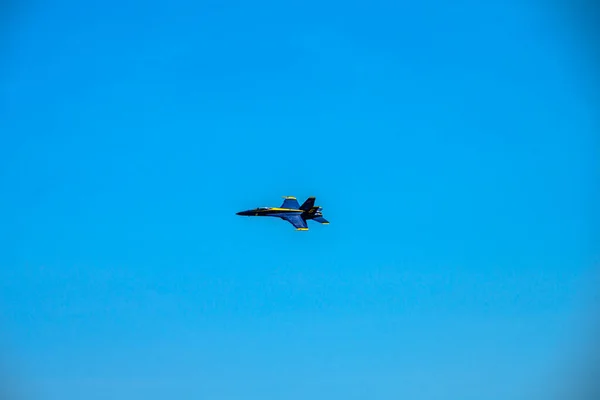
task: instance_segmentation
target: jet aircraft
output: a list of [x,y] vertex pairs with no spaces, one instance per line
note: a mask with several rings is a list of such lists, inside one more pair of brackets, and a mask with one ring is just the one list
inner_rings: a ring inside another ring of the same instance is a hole
[[245,216],[261,216],[278,217],[292,224],[298,230],[308,230],[307,221],[312,220],[324,224],[330,224],[323,216],[321,207],[314,205],[316,198],[311,196],[300,206],[295,196],[284,196],[284,201],[281,207],[261,207],[236,213],[236,215]]

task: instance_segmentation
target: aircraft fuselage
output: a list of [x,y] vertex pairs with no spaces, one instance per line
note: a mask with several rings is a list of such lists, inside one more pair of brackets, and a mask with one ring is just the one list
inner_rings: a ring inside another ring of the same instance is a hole
[[246,216],[264,216],[281,217],[287,215],[300,215],[306,220],[312,219],[323,216],[321,212],[313,209],[306,211],[298,209],[291,209],[272,207],[262,207],[239,212],[235,215]]

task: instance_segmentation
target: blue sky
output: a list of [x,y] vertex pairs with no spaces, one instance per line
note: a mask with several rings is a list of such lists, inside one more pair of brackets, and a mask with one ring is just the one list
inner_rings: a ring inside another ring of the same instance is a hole
[[[5,41],[0,103],[0,170],[2,222],[0,226],[0,334],[15,385],[41,399],[198,399],[479,399],[531,398],[534,391],[549,391],[584,333],[588,315],[584,304],[599,248],[593,237],[597,144],[595,113],[586,86],[589,69],[570,27],[555,14],[530,5],[471,1],[452,6],[431,0],[422,2],[294,2],[89,2],[59,1],[18,10]],[[284,221],[236,217],[235,212],[258,206],[279,206],[283,195],[316,196],[331,224],[299,233]]]

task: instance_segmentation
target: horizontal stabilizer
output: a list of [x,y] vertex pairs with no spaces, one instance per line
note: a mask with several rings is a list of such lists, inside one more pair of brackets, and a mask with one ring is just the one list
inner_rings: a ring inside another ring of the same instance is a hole
[[322,224],[329,224],[329,220],[328,222],[325,218],[321,217],[315,217],[317,218],[313,218],[312,220],[318,222]]

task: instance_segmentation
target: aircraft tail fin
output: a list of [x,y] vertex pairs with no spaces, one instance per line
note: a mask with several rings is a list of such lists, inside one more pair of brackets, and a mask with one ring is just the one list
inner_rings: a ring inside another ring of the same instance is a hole
[[300,206],[300,209],[304,211],[307,211],[314,207],[316,197],[312,196],[310,197],[308,197],[306,201]]

